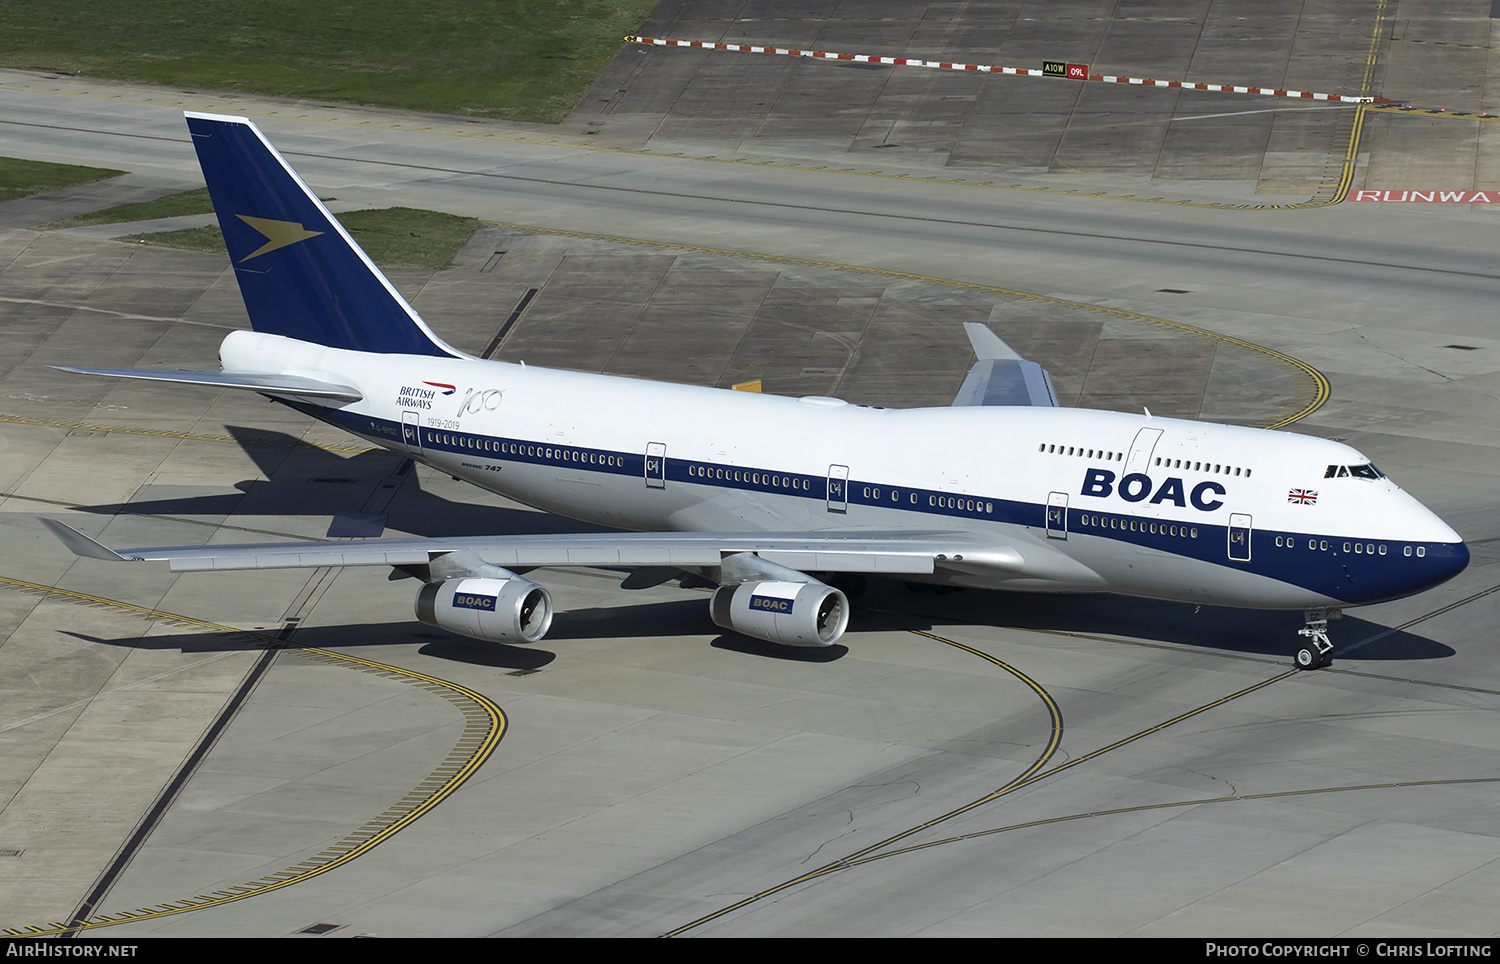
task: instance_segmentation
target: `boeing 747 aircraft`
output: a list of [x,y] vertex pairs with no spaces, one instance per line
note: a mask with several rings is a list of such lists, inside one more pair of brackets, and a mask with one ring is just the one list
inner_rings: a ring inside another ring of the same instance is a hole
[[794,646],[832,646],[848,627],[849,605],[836,574],[871,573],[942,585],[1048,592],[1106,592],[1193,603],[1306,612],[1297,666],[1314,669],[1332,659],[1326,620],[1342,608],[1417,594],[1465,568],[1470,551],[1456,533],[1347,444],[1287,433],[1140,415],[1058,408],[1047,372],[1016,355],[984,325],[966,326],[978,357],[950,408],[875,409],[828,397],[789,398],[553,370],[477,359],[448,346],[432,332],[256,127],[245,118],[189,113],[187,120],[254,330],[227,335],[216,372],[69,368],[65,371],[252,390],[431,467],[551,513],[625,530],[618,533],[111,549],[53,519],[46,524],[78,555],[114,561],[167,561],[174,571],[381,565],[422,581],[414,609],[422,622],[481,640],[525,643],[544,638],[554,615],[549,592],[519,572],[559,564],[631,569],[626,587],[652,585],[688,573],[718,585],[709,605],[714,624],[754,638]]

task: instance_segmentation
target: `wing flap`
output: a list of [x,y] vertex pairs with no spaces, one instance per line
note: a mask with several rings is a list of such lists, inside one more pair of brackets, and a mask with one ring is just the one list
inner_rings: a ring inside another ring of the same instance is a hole
[[798,571],[909,574],[925,574],[933,572],[934,553],[902,552],[797,551],[770,548],[757,550],[757,556]]
[[[193,547],[197,552],[170,549],[128,550],[120,554],[130,561],[168,561],[173,572],[292,568],[424,565],[430,561],[431,554],[424,550],[295,551],[281,552],[269,551],[273,546],[260,551],[234,551],[256,548],[247,546],[223,546],[219,547]],[[301,544],[287,547],[294,550],[301,548]]]

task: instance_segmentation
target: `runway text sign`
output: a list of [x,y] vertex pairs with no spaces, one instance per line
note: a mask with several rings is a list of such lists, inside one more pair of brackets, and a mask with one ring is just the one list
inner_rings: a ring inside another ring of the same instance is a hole
[[1456,190],[1358,190],[1350,193],[1348,200],[1362,202],[1427,203],[1500,203],[1500,191]]

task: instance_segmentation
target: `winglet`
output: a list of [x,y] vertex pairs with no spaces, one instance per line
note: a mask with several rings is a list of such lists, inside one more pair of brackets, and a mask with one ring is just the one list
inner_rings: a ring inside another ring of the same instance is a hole
[[122,561],[138,561],[120,554],[56,519],[43,517],[39,520],[77,556],[117,562]]
[[967,322],[964,326],[978,360],[1021,360],[1021,356],[1012,349],[987,326],[981,323]]

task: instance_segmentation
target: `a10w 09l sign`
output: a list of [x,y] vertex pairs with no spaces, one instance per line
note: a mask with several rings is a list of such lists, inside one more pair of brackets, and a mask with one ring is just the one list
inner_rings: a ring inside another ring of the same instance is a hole
[[1047,76],[1057,76],[1072,79],[1087,80],[1089,76],[1089,65],[1054,61],[1043,61],[1043,74]]

